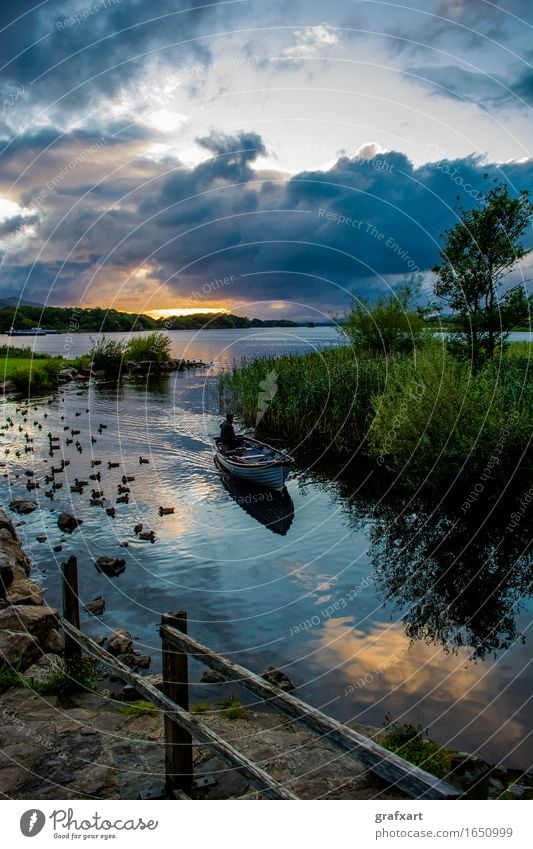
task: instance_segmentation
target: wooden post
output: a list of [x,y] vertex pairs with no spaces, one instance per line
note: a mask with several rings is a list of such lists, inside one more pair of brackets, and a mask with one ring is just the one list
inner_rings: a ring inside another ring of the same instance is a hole
[[[165,731],[165,767],[167,792],[171,793],[176,789],[185,790],[190,789],[193,779],[193,761],[192,738],[190,734],[165,715],[164,723]],[[176,649],[162,637],[162,646],[163,692],[184,710],[189,712],[188,671],[188,653]],[[163,614],[160,625],[170,625],[187,635],[187,615],[185,611]]]
[[[61,563],[62,581],[63,613],[64,618],[79,630],[80,624],[79,607],[78,586],[77,559],[75,556],[71,556],[66,563]],[[79,644],[70,636],[66,633],[65,638],[65,664],[67,672],[75,677],[80,667],[82,653]]]

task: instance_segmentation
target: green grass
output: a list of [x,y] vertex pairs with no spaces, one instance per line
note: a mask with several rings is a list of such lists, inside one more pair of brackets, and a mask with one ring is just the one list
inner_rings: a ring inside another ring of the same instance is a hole
[[62,665],[50,675],[48,679],[42,682],[34,682],[26,678],[24,679],[28,688],[39,694],[56,696],[60,705],[66,706],[70,704],[72,695],[87,690],[93,692],[99,677],[99,664],[95,659],[88,657],[82,657],[77,670],[68,672]]
[[438,777],[443,777],[449,772],[450,764],[450,755],[436,743],[430,740],[421,725],[402,724],[391,721],[390,717],[387,717],[385,734],[380,741],[381,745],[413,764]]
[[219,702],[219,703],[224,709],[224,716],[230,720],[236,720],[244,717],[244,710],[240,700],[231,695]]
[[349,346],[303,355],[261,359],[240,364],[219,379],[220,409],[233,409],[245,425],[254,425],[262,408],[262,416],[256,429],[259,438],[284,440],[297,450],[308,446],[343,456],[360,452],[381,468],[396,475],[407,489],[423,484],[436,488],[460,478],[461,486],[469,485],[490,471],[484,490],[500,484],[511,466],[516,472],[514,483],[521,487],[533,471],[531,460],[522,456],[533,428],[533,366],[531,344],[523,342],[511,343],[492,361],[474,373],[465,359],[456,358],[448,351],[444,340],[427,341],[413,353],[386,357],[357,351]]
[[20,664],[12,664],[2,663],[0,666],[0,694],[2,694],[12,687],[20,687],[25,685],[24,679],[20,670]]
[[121,708],[120,712],[127,716],[139,717],[148,715],[149,716],[158,716],[158,709],[152,702],[140,700],[139,701],[133,702]]
[[37,357],[33,356],[29,358],[13,356],[11,352],[6,356],[0,359],[0,381],[13,381],[19,391],[37,393],[49,391],[57,386],[57,376],[60,370],[68,364],[62,357]]
[[190,712],[193,714],[200,714],[205,713],[209,711],[209,706],[207,702],[198,702],[190,706]]

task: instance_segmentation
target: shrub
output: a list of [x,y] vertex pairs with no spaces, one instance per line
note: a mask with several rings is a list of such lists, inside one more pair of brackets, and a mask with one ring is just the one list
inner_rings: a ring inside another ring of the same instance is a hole
[[15,384],[19,391],[35,394],[44,393],[57,386],[57,379],[59,371],[64,367],[64,361],[60,358],[46,358],[28,362],[22,362],[11,370],[10,378]]
[[413,764],[439,777],[446,775],[449,770],[449,755],[436,743],[428,739],[427,735],[421,725],[403,724],[392,721],[391,717],[387,714],[385,723],[386,731],[384,736],[380,741],[383,746]]
[[0,666],[0,695],[12,687],[17,687],[24,686],[24,678],[20,671],[20,664],[14,664],[2,663]]
[[192,704],[190,708],[190,712],[194,714],[198,714],[205,713],[209,710],[209,706],[207,702],[197,702],[199,703]]
[[97,661],[90,657],[81,657],[77,670],[68,672],[62,664],[50,676],[45,682],[36,682],[26,679],[26,686],[35,692],[44,695],[53,695],[57,697],[59,704],[68,705],[73,695],[84,690],[93,691],[99,677],[99,666]]
[[385,355],[409,353],[414,350],[429,338],[429,333],[422,313],[412,305],[414,298],[418,291],[417,281],[413,284],[409,282],[387,297],[382,296],[373,304],[364,299],[355,300],[346,318],[346,323],[339,328],[346,335],[356,350]]
[[157,331],[145,336],[140,336],[131,338],[127,345],[125,353],[126,359],[136,362],[149,361],[160,363],[168,362],[170,358],[171,340],[165,332]]
[[230,695],[219,703],[224,709],[224,716],[230,720],[234,720],[244,717],[244,712],[243,707],[240,701],[234,695]]
[[92,346],[89,353],[90,359],[95,370],[101,370],[111,374],[117,374],[121,371],[127,346],[125,342],[113,340],[104,335],[96,340],[92,340]]

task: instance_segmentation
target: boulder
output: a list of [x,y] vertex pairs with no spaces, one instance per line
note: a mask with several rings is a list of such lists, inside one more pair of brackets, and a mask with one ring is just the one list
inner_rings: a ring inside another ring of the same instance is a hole
[[74,380],[75,370],[68,368],[64,368],[66,369],[61,369],[58,373],[58,380],[63,381],[71,381]]
[[42,653],[37,638],[22,631],[4,630],[0,631],[0,662],[12,665],[19,665],[22,671],[39,658]]
[[0,598],[5,598],[6,592],[12,583],[13,581],[14,575],[12,566],[8,563],[2,563],[0,566]]
[[96,560],[95,564],[97,571],[104,573],[109,577],[117,576],[126,570],[126,560],[119,558],[114,558],[105,556],[101,556]]
[[222,683],[226,680],[224,676],[220,673],[214,670],[207,668],[203,673],[200,680],[201,683],[209,683],[211,684]]
[[65,647],[65,640],[62,634],[57,629],[53,628],[47,634],[43,642],[43,646],[46,652],[57,654],[63,654]]
[[7,380],[0,383],[0,392],[3,392],[4,394],[17,391],[17,387],[15,383],[11,380]]
[[151,663],[151,658],[148,656],[128,652],[128,653],[123,654],[121,658],[125,663],[134,668],[148,669]]
[[262,673],[262,678],[285,692],[290,692],[296,689],[294,685],[286,674],[274,667],[270,666],[266,671]]
[[9,506],[10,509],[19,514],[28,514],[34,511],[38,506],[36,502],[30,499],[22,498],[17,498],[12,500]]
[[79,519],[68,513],[62,512],[59,517],[57,524],[61,531],[71,533],[80,525],[83,523],[83,520]]
[[105,600],[103,596],[98,596],[92,601],[86,604],[84,608],[85,611],[94,615],[100,615],[104,613],[105,607]]
[[13,581],[11,585],[5,594],[5,598],[8,603],[12,605],[42,605],[44,600],[44,589],[37,583],[26,578],[22,578]]
[[132,643],[132,635],[124,629],[117,628],[108,639],[107,649],[111,654],[116,656],[131,653]]
[[32,684],[46,682],[53,674],[59,672],[63,667],[63,662],[56,654],[45,654],[40,657],[38,661],[31,665],[25,672],[25,678],[29,680]]
[[57,626],[58,616],[58,610],[46,606],[24,605],[19,604],[8,607],[0,612],[0,632],[4,629],[11,631],[22,632],[32,634],[40,640],[44,640],[49,631]]

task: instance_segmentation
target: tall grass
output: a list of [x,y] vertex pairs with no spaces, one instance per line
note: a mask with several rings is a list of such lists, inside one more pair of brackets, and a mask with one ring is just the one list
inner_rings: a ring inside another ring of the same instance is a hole
[[442,340],[428,343],[412,354],[387,357],[358,352],[347,346],[311,354],[262,359],[240,364],[220,379],[220,399],[222,407],[236,411],[247,425],[257,425],[258,436],[276,436],[290,441],[293,447],[310,441],[323,450],[353,453],[358,450],[395,474],[400,473],[404,484],[413,487],[427,481],[435,487],[460,477],[463,484],[483,478],[485,488],[508,481],[512,473],[522,480],[532,473],[531,454],[525,454],[533,429],[533,366],[528,345],[511,345],[501,356],[474,373],[466,361],[452,357]]
[[340,452],[355,450],[364,437],[368,410],[372,396],[384,388],[387,369],[385,358],[368,354],[355,354],[351,347],[343,346],[325,351],[302,355],[259,359],[236,366],[220,379],[221,403],[226,409],[233,408],[248,425],[257,425],[257,433],[271,433],[294,441],[318,441]]
[[90,357],[96,370],[102,370],[109,374],[118,374],[124,367],[127,362],[133,362],[137,363],[145,361],[155,362],[160,364],[168,361],[170,357],[171,340],[164,332],[156,331],[146,336],[131,338],[128,342],[120,340],[113,340],[104,335],[94,342],[90,351]]

